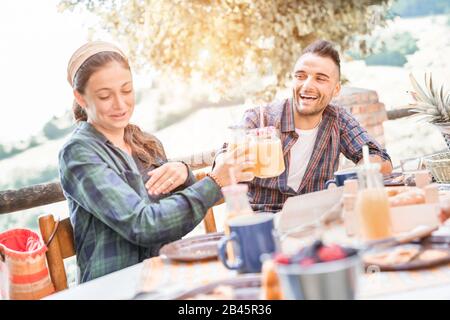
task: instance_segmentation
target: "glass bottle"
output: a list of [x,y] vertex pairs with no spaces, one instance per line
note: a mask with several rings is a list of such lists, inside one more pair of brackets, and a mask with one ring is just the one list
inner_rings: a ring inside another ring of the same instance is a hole
[[377,163],[370,163],[358,167],[358,183],[359,189],[355,205],[355,211],[357,215],[360,234],[364,240],[374,240],[386,238],[392,236],[392,227],[388,197],[385,191],[382,176],[380,172],[380,165]]
[[[249,202],[247,194],[248,186],[244,184],[234,184],[222,188],[222,192],[225,199],[226,213],[224,225],[224,231],[226,235],[230,235],[230,231],[228,222],[235,217],[243,215],[254,214]],[[235,256],[233,250],[232,243],[228,243],[227,252],[229,260],[234,261]]]

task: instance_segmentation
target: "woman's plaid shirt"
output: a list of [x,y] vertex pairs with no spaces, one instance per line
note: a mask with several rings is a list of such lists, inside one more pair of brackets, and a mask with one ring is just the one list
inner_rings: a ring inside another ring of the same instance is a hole
[[[80,122],[69,140],[59,153],[59,169],[61,184],[69,206],[70,219],[74,229],[77,263],[80,272],[79,281],[84,282],[140,262],[145,259],[157,255],[160,248],[165,243],[179,239],[193,229],[204,217],[208,208],[213,206],[222,196],[220,189],[214,181],[208,177],[196,183],[191,172],[187,183],[192,185],[163,198],[150,198],[144,185],[144,179],[149,177],[142,173],[133,158],[115,146],[103,135],[87,122]],[[163,158],[160,164],[165,162]]]

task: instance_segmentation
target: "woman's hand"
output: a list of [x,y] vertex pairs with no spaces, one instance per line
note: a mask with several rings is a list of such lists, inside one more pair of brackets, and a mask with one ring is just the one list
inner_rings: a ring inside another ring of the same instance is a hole
[[231,185],[234,179],[229,175],[232,173],[236,182],[250,181],[255,177],[253,172],[255,165],[255,160],[250,153],[245,154],[246,149],[242,146],[230,152],[223,153],[218,160],[216,158],[216,165],[213,172],[223,186]]
[[180,162],[168,162],[157,168],[147,173],[150,177],[150,178],[145,185],[150,195],[154,195],[165,194],[175,189],[181,185],[185,183],[188,176],[188,168],[184,163]]

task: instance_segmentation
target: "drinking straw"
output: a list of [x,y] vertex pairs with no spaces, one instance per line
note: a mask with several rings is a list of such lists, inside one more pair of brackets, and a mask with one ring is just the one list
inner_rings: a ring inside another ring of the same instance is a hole
[[369,149],[367,145],[363,145],[363,161],[365,166],[368,166],[370,163],[369,153]]
[[372,188],[376,185],[374,181],[372,181],[373,177],[374,176],[370,173],[369,172],[370,166],[369,149],[367,145],[363,145],[363,160],[364,164],[363,167],[368,170],[366,172],[367,178],[366,176],[367,182],[367,186],[368,188]]

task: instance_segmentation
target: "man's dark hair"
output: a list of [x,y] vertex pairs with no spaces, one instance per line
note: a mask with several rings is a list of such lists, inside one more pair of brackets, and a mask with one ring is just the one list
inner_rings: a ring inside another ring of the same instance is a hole
[[337,66],[338,67],[339,75],[340,77],[340,59],[339,54],[335,48],[334,48],[333,44],[327,41],[323,40],[317,40],[306,47],[303,51],[302,55],[309,53],[315,54],[322,57],[327,57],[333,60]]

